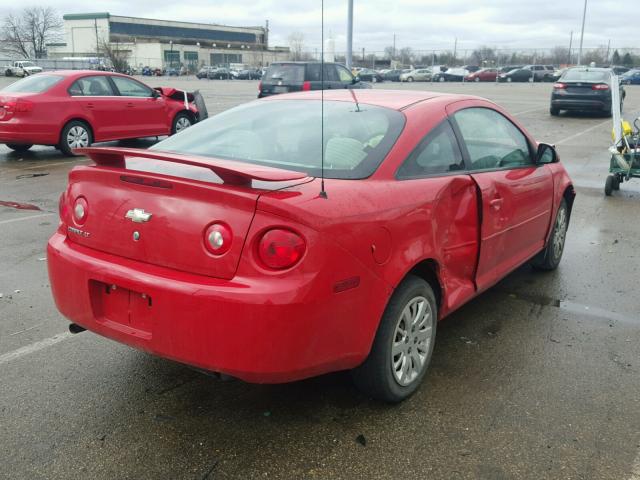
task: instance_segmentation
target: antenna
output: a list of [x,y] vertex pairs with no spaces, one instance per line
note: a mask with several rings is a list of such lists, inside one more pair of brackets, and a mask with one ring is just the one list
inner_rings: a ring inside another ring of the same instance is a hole
[[347,89],[349,90],[354,101],[356,105],[356,112],[361,112],[357,98],[355,92],[354,93],[353,89]]
[[320,197],[327,199],[327,194],[325,190],[324,181],[324,155],[325,157],[324,148],[324,86],[325,88],[324,80],[324,0],[322,0],[321,3],[321,186]]

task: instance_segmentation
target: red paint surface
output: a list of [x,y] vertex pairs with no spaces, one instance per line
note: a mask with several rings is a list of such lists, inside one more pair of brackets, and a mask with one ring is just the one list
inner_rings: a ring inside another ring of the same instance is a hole
[[[561,164],[470,174],[458,171],[455,175],[396,181],[395,172],[421,139],[451,111],[467,106],[481,106],[505,112],[490,102],[471,97],[423,93],[364,90],[356,93],[362,106],[371,103],[402,110],[407,120],[402,134],[379,169],[366,180],[324,180],[328,198],[319,197],[320,180],[298,179],[273,191],[253,188],[248,184],[218,184],[142,172],[150,185],[121,181],[124,165],[77,167],[70,173],[70,184],[63,198],[61,225],[48,244],[48,265],[54,299],[61,312],[69,319],[97,333],[162,356],[255,382],[285,382],[359,365],[368,354],[383,311],[393,290],[416,265],[429,262],[442,290],[441,319],[530,258],[544,246],[564,191],[571,182]],[[306,247],[301,259],[292,267],[281,270],[270,269],[260,260],[259,243],[266,231],[282,227],[303,237]],[[234,232],[231,247],[225,255],[213,256],[204,245],[204,232],[214,222],[224,222]],[[80,194],[88,199],[89,215],[82,228],[74,224],[69,206]],[[127,210],[140,207],[153,214],[149,222],[135,224],[124,218]],[[325,98],[352,102],[350,93],[326,91]],[[321,93],[312,92],[263,100],[319,98]],[[171,182],[172,188],[161,189],[150,186],[154,181]],[[105,293],[108,285],[116,285],[115,296]],[[253,166],[247,164],[242,174],[249,175]],[[499,210],[490,202],[501,197]],[[141,235],[137,242],[131,238],[135,230]],[[70,232],[67,227],[79,228],[82,233]]]

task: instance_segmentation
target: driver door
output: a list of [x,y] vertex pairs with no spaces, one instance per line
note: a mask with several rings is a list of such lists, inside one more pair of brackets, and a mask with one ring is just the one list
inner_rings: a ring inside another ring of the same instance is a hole
[[489,107],[461,108],[452,115],[468,163],[471,175],[480,193],[482,217],[480,251],[476,273],[476,283],[479,291],[489,287],[543,249],[551,217],[553,193],[553,179],[550,171],[545,165],[536,165],[534,151],[526,135],[504,115]]
[[124,138],[164,135],[169,134],[172,119],[168,119],[168,114],[164,98],[155,95],[151,88],[131,78],[116,76],[109,77],[113,82],[120,97],[122,97],[121,103],[126,107],[126,128],[122,134]]

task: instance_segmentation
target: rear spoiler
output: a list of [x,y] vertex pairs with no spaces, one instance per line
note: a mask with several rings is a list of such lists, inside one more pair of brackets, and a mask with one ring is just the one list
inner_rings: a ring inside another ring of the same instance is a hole
[[145,158],[207,168],[211,170],[227,184],[250,186],[251,180],[269,181],[274,182],[303,179],[309,177],[305,173],[264,166],[255,165],[231,160],[226,160],[174,153],[132,148],[99,147],[75,148],[74,153],[87,155],[98,165],[119,168],[126,168],[125,157]]

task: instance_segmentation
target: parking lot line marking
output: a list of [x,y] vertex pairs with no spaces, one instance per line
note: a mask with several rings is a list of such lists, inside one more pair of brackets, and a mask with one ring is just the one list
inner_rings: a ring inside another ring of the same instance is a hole
[[21,357],[38,351],[46,348],[68,339],[72,334],[69,332],[65,332],[54,336],[31,344],[9,352],[4,354],[0,355],[0,365],[4,364]]
[[555,141],[555,145],[560,145],[568,142],[578,137],[598,128],[608,123],[610,124],[612,123],[611,119],[607,120],[599,123],[580,132],[565,138],[556,142]]
[[54,215],[54,213],[47,213],[43,214],[35,215],[24,217],[22,217],[5,220],[0,221],[0,225],[16,222],[27,220],[40,218]]
[[537,107],[539,108],[534,108],[526,110],[513,113],[513,115],[519,115],[528,113],[540,110],[543,110],[547,108],[545,107]]
[[64,161],[62,162],[58,162],[31,166],[27,167],[20,168],[6,169],[0,169],[0,174],[7,174],[20,171],[27,170],[37,169],[47,167],[51,167],[63,165],[70,165],[74,166],[78,163],[75,161]]

